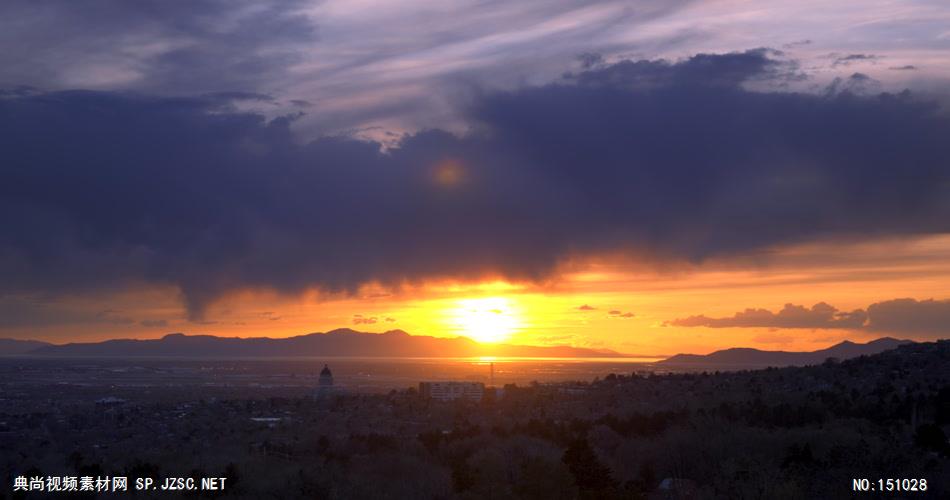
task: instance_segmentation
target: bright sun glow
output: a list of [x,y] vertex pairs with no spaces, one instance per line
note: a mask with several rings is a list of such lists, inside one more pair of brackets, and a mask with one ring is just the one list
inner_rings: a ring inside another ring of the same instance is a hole
[[452,312],[453,319],[461,333],[479,342],[488,343],[502,342],[509,339],[520,324],[517,313],[513,308],[511,302],[505,298],[492,297],[488,298],[459,300],[459,307]]

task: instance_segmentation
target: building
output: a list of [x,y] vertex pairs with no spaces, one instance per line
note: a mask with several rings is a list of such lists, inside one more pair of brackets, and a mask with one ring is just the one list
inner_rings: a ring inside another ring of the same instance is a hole
[[112,406],[121,405],[127,402],[125,399],[110,396],[108,397],[104,397],[96,400],[95,403],[101,406]]
[[331,371],[325,363],[325,367],[321,370],[319,378],[319,387],[332,387],[334,383],[333,376]]
[[694,481],[689,479],[677,478],[665,478],[659,485],[647,498],[651,500],[684,499],[689,499],[700,498],[698,484]]
[[318,386],[315,396],[316,398],[321,399],[326,397],[333,393],[334,389],[334,381],[332,373],[327,364],[320,372]]
[[426,399],[433,399],[441,401],[448,401],[461,399],[465,399],[475,401],[480,401],[484,395],[485,387],[483,383],[478,382],[432,381],[434,382],[419,382],[419,391],[421,396]]

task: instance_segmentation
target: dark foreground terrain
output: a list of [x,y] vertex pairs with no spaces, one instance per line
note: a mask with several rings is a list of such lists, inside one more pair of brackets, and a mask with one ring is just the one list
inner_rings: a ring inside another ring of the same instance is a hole
[[[63,498],[83,494],[13,492],[14,478],[42,476],[128,476],[130,484],[139,477],[228,477],[224,492],[135,492],[102,494],[102,498],[227,496],[257,498],[711,498],[950,498],[950,452],[946,435],[950,428],[950,341],[904,345],[895,350],[840,362],[833,359],[817,366],[722,373],[691,373],[658,375],[616,374],[591,382],[508,385],[477,403],[424,401],[413,388],[379,394],[340,391],[320,401],[293,387],[262,384],[237,388],[182,384],[149,391],[147,397],[117,397],[94,386],[59,384],[56,376],[41,384],[25,382],[19,368],[9,368],[0,384],[0,456],[1,498]],[[868,479],[872,489],[890,479],[926,480],[926,492],[854,492],[854,479]],[[134,387],[125,386],[123,395],[134,394]]]

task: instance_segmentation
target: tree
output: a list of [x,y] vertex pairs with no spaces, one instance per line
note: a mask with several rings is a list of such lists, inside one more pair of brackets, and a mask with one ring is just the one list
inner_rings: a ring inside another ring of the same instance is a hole
[[950,445],[948,445],[947,437],[941,428],[933,424],[927,424],[917,427],[914,438],[915,444],[930,451],[935,451],[945,455],[950,451]]
[[472,470],[465,457],[459,457],[451,462],[451,476],[454,490],[459,493],[469,490],[475,485],[475,478]]
[[610,469],[600,462],[585,436],[572,442],[563,455],[562,461],[566,464],[574,477],[577,485],[582,492],[593,493],[595,497],[603,496],[616,489],[617,485],[611,474]]

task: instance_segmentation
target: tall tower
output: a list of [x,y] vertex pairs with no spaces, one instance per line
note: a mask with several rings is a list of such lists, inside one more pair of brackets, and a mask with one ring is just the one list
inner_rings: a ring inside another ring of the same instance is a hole
[[332,373],[326,363],[324,367],[320,372],[318,386],[316,394],[316,398],[321,399],[326,397],[332,394],[334,382]]

